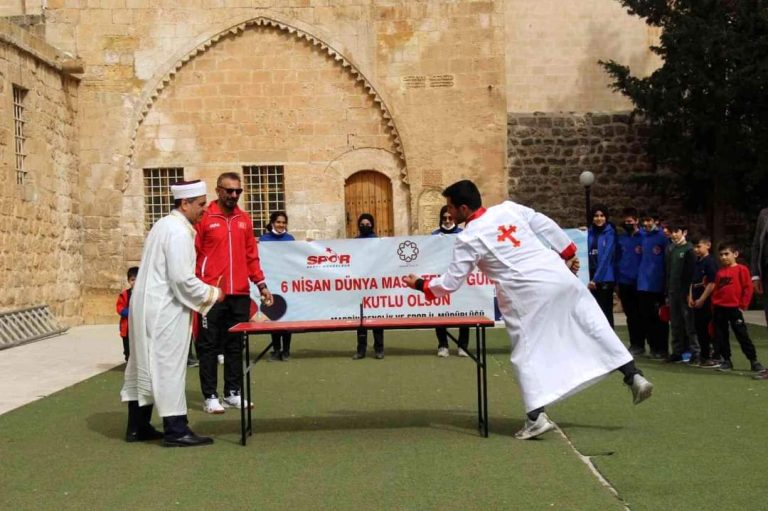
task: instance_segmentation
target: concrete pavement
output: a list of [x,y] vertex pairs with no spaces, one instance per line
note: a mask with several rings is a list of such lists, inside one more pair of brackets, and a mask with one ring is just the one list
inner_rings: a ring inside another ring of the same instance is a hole
[[[120,365],[123,364],[122,345],[116,324],[74,327],[62,335],[0,351],[0,414],[4,413],[44,397]],[[765,326],[765,319],[762,311],[747,311],[744,316],[748,323]],[[626,325],[626,320],[624,314],[615,314],[615,325]],[[119,399],[116,389],[115,399]]]

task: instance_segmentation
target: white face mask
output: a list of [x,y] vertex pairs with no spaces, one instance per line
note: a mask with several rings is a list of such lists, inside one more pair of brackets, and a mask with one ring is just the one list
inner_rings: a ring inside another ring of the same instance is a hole
[[443,229],[447,230],[451,230],[455,227],[455,223],[451,222],[452,223],[443,223],[442,225]]

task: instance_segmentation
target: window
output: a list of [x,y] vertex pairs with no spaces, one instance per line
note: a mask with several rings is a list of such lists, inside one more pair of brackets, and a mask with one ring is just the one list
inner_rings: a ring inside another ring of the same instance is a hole
[[15,160],[16,180],[17,184],[24,184],[27,180],[27,170],[25,164],[25,160],[26,156],[25,149],[26,132],[25,127],[25,101],[28,91],[20,86],[13,85],[13,107],[15,150]]
[[280,165],[268,165],[264,166],[243,166],[244,187],[245,191],[245,209],[250,212],[254,228],[254,234],[258,237],[264,230],[269,221],[269,217],[272,211],[285,209],[284,167]]
[[173,205],[173,198],[170,189],[170,185],[178,181],[182,181],[184,178],[183,168],[150,168],[144,170],[145,227],[148,232],[155,222],[164,216],[170,213]]

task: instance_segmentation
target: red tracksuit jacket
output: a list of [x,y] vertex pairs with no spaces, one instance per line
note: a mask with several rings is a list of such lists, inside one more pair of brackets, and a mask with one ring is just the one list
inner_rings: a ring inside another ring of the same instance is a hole
[[261,269],[257,243],[253,233],[252,221],[246,213],[236,206],[231,215],[224,215],[218,206],[218,202],[214,201],[209,205],[200,222],[195,225],[197,233],[195,244],[197,256],[196,275],[206,283],[215,286],[221,277],[220,286],[227,295],[249,295],[249,280],[258,285],[266,280]]
[[119,316],[120,314],[119,329],[121,337],[128,337],[128,317],[123,317],[122,312],[124,309],[129,307],[130,297],[129,289],[125,289],[119,294],[116,304],[116,311]]

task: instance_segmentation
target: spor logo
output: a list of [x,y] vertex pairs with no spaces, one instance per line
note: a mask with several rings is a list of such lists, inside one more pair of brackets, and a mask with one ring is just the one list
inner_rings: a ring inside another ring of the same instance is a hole
[[307,268],[322,267],[343,267],[351,265],[351,254],[338,254],[330,248],[326,248],[324,255],[312,255],[307,257]]

